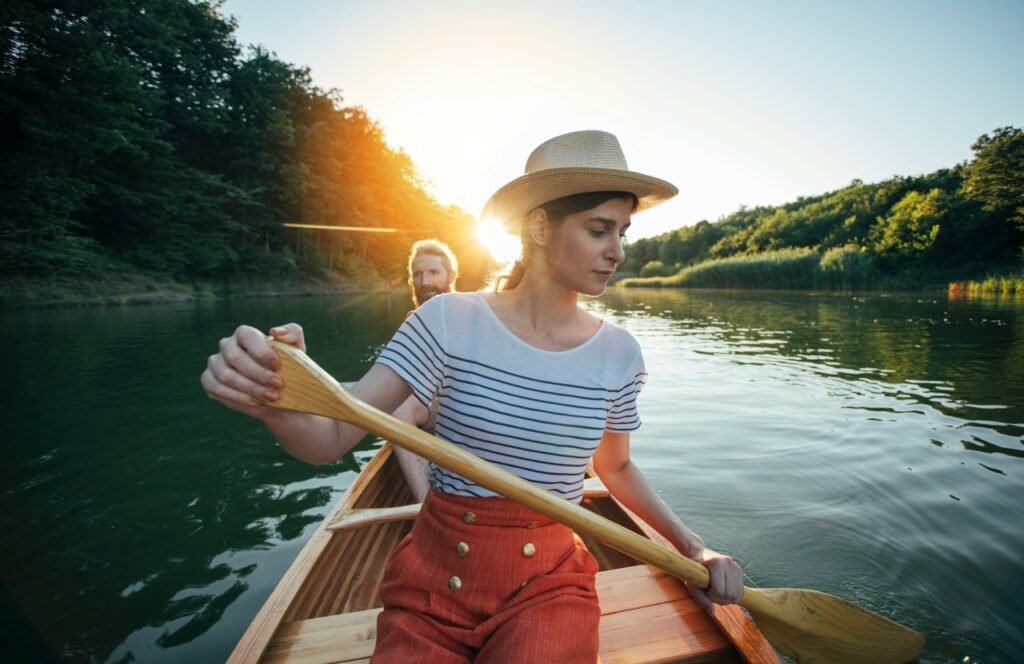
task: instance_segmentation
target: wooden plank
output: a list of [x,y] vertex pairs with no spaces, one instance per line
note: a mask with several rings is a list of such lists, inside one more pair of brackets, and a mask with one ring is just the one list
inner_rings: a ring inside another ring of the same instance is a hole
[[[422,506],[421,502],[405,505],[390,507],[375,507],[340,510],[333,518],[327,528],[332,531],[336,531],[380,524],[392,521],[410,520],[416,518]],[[609,491],[597,477],[591,477],[584,480],[583,499],[603,498],[609,496]]]
[[740,662],[730,642],[704,612],[691,601],[680,600],[616,613],[602,617],[600,635],[600,660],[602,664],[662,664],[680,662]]
[[357,528],[385,523],[396,520],[401,521],[415,519],[422,506],[421,502],[412,504],[394,507],[356,509],[346,510],[338,514],[328,526],[328,530],[334,531]]
[[596,584],[603,616],[651,605],[683,600],[693,602],[681,583],[673,577],[660,569],[646,565],[636,565],[629,567],[598,572]]
[[381,609],[370,610],[303,620],[283,625],[267,649],[262,661],[270,663],[288,662],[292,664],[329,664],[339,662],[351,662],[369,657],[372,653],[376,635],[376,618]]
[[[664,664],[670,662],[739,662],[730,643],[709,618],[691,601],[681,600],[622,611],[602,617],[600,629],[601,664]],[[269,663],[314,664],[354,663],[367,660],[372,653],[376,631],[376,618],[379,608],[359,612],[299,621],[282,626],[277,636],[266,651],[264,661]]]
[[[675,579],[662,571],[646,565],[598,573],[597,584],[602,606],[601,633],[601,663],[642,663],[724,661],[739,661],[731,654],[732,646],[707,614],[699,608]],[[266,653],[266,661],[306,664],[354,663],[370,656],[375,638],[377,609],[297,621],[282,626]]]

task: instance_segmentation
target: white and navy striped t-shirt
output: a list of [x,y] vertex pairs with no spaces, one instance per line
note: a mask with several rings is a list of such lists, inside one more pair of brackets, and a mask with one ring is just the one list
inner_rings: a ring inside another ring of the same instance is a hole
[[[396,371],[425,406],[438,397],[437,435],[571,502],[581,501],[584,470],[605,431],[629,432],[640,427],[636,398],[647,377],[639,345],[628,331],[606,320],[592,337],[576,348],[564,351],[547,351],[531,346],[510,332],[486,303],[482,292],[441,294],[430,299],[406,320],[376,360]],[[491,496],[495,493],[448,470],[431,465],[431,485],[437,490],[458,495]]]

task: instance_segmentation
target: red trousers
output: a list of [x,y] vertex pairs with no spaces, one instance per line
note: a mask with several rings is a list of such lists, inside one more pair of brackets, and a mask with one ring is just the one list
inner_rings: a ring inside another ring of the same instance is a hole
[[384,608],[378,618],[376,647],[371,661],[375,664],[418,662],[433,664],[500,663],[594,664],[597,660],[600,611],[595,586],[596,562],[572,530],[505,498],[479,498],[455,496],[431,490],[413,527],[391,558],[380,590]]

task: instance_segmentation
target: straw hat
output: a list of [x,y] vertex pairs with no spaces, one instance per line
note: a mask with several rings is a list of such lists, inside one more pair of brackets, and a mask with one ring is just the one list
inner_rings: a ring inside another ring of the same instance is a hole
[[628,170],[624,155],[617,138],[611,133],[595,130],[586,130],[564,134],[544,142],[533,151],[527,161],[524,175],[508,183],[491,196],[483,208],[482,218],[495,217],[510,231],[516,231],[521,218],[528,212],[542,204],[568,195],[604,191],[623,191],[633,193],[638,199],[638,211],[654,206],[676,195],[679,191],[675,186],[661,179]]

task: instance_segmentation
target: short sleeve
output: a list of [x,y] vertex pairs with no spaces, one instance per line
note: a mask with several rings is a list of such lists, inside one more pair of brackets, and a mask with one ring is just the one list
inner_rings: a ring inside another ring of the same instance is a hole
[[430,299],[408,317],[382,351],[376,361],[394,370],[412,389],[417,398],[424,406],[428,406],[441,389],[445,374],[445,347],[446,329],[444,317],[444,295],[439,295]]
[[605,429],[614,432],[629,432],[639,429],[641,422],[637,405],[637,398],[645,383],[648,375],[639,345],[635,343],[635,357],[622,377],[619,388],[610,392]]

